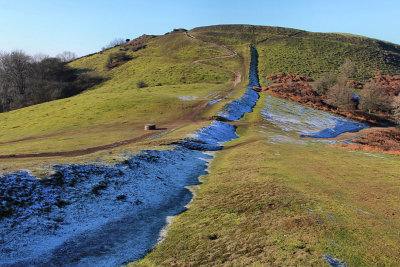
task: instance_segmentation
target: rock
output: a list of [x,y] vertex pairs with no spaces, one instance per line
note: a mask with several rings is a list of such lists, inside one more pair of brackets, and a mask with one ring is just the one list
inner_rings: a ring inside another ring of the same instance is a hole
[[156,125],[154,124],[146,124],[144,128],[144,130],[155,130],[156,129]]

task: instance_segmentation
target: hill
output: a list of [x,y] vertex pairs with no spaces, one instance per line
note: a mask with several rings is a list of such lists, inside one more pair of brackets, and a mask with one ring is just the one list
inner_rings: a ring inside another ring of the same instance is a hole
[[[191,39],[181,32],[174,32],[169,34],[151,39],[146,45],[146,48],[134,52],[130,50],[125,52],[131,59],[119,66],[110,69],[105,66],[110,55],[120,52],[124,48],[117,47],[89,56],[78,59],[69,64],[73,69],[95,71],[103,78],[104,82],[77,96],[45,103],[5,113],[0,114],[2,120],[0,141],[1,145],[0,154],[41,153],[47,152],[79,150],[139,137],[147,133],[143,129],[144,124],[156,122],[159,128],[171,129],[184,125],[194,116],[193,111],[206,105],[209,100],[224,94],[231,89],[234,74],[220,68],[225,67],[241,71],[243,67],[242,58],[237,57],[223,61],[218,59],[209,61],[208,64],[213,64],[217,67],[212,67],[201,64],[193,64],[194,60],[229,55],[229,51],[218,46]],[[228,100],[223,100],[210,106],[202,118],[207,118]],[[243,47],[240,53],[246,53],[247,47]],[[172,124],[178,121],[184,124]],[[142,82],[145,87],[137,85]]]
[[[102,78],[102,82],[78,95],[0,114],[0,173],[0,222],[1,234],[0,265],[120,265],[133,260],[128,266],[241,266],[245,265],[266,266],[365,266],[372,265],[395,266],[400,258],[399,156],[337,148],[345,145],[369,131],[368,125],[291,101],[253,90],[267,75],[283,71],[315,78],[325,71],[335,70],[348,57],[359,66],[355,79],[369,79],[378,70],[385,74],[398,74],[398,46],[367,38],[337,34],[312,33],[287,28],[243,25],[219,25],[178,31],[150,38],[144,46],[139,42],[133,42],[131,46],[118,46],[69,62],[70,67],[82,71],[96,71]],[[156,123],[157,130],[144,131],[145,123]],[[357,53],[365,56],[365,62]]]

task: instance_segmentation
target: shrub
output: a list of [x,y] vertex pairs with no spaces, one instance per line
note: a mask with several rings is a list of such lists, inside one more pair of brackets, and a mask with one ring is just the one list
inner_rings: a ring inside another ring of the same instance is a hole
[[92,191],[91,189],[92,194],[99,195],[100,195],[100,191],[101,191],[107,188],[108,185],[106,181],[100,181],[97,185],[93,186]]
[[312,85],[313,90],[319,94],[320,95],[324,95],[328,90],[330,88],[336,83],[338,78],[336,74],[332,73],[326,73],[316,80]]
[[64,97],[69,97],[77,94],[104,81],[104,78],[96,71],[88,71],[90,72],[85,72],[80,74],[74,83],[70,86],[68,91],[64,92],[63,98]]
[[110,53],[107,60],[106,65],[107,68],[110,69],[119,66],[128,61],[132,59],[132,57],[131,57],[124,52],[117,52],[113,53]]
[[137,87],[139,88],[143,88],[148,87],[148,84],[145,82],[141,80],[137,82]]

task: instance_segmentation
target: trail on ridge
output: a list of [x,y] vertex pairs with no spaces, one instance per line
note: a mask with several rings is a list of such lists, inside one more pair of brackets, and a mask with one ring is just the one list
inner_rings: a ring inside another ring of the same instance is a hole
[[227,55],[210,58],[197,60],[193,61],[194,64],[201,64],[206,66],[210,66],[216,68],[232,73],[235,77],[233,82],[233,86],[231,90],[242,81],[242,76],[241,72],[232,70],[230,69],[220,67],[210,64],[204,63],[204,62],[217,59],[223,59],[238,56],[238,53],[234,50],[224,45],[220,45],[216,43],[204,41],[192,35],[187,31],[188,32],[185,32],[186,36],[192,39],[201,41],[202,42],[206,44],[216,45],[226,50],[231,54]]

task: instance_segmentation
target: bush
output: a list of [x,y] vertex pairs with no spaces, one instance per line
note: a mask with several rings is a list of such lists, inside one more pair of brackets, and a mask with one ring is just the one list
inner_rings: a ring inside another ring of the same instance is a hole
[[148,87],[148,84],[145,82],[141,80],[142,81],[138,81],[137,83],[137,87],[139,88],[143,88]]
[[338,79],[337,75],[333,73],[326,73],[316,80],[312,85],[313,90],[320,95],[324,95],[328,90],[330,88],[335,84],[337,83],[337,79]]
[[77,94],[104,81],[104,78],[96,71],[88,71],[90,72],[85,72],[80,74],[74,83],[70,86],[68,91],[64,92],[63,98],[64,97],[69,97]]
[[110,69],[119,66],[128,61],[132,59],[132,57],[131,57],[124,52],[117,52],[113,53],[110,53],[107,60],[106,65],[107,68]]

